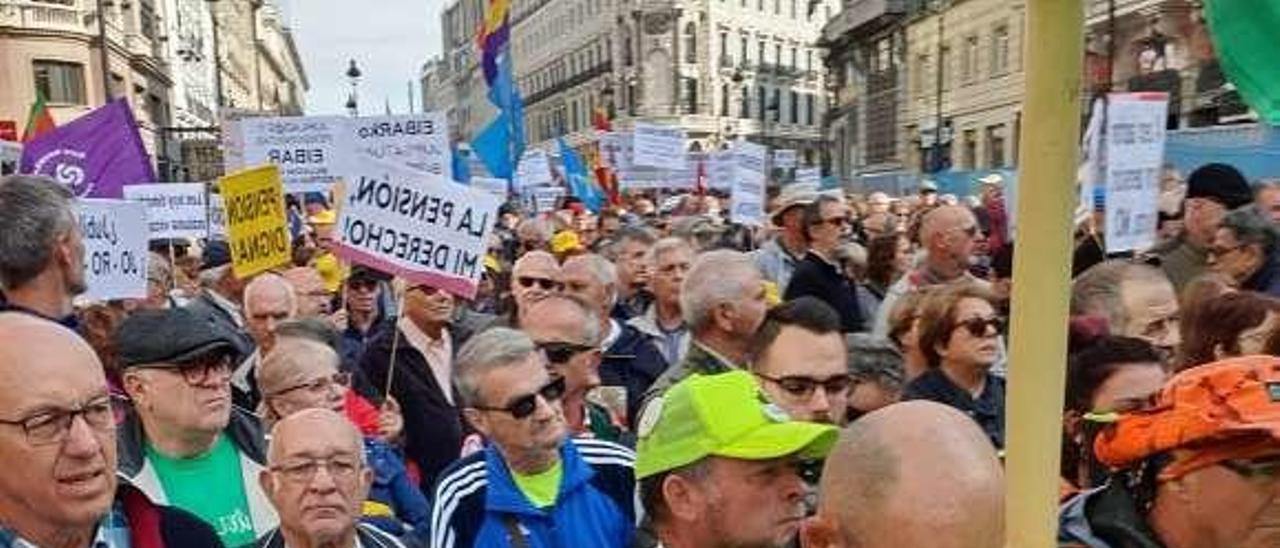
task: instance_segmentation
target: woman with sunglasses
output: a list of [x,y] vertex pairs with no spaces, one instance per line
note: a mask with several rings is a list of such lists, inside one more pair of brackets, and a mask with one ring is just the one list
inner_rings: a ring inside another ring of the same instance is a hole
[[1004,449],[1005,379],[990,374],[990,369],[1001,356],[1000,335],[1004,321],[997,315],[992,293],[981,286],[966,284],[941,290],[925,303],[920,316],[918,345],[926,358],[928,369],[908,384],[902,396],[903,400],[930,400],[954,407],[970,416],[981,426],[997,449]]

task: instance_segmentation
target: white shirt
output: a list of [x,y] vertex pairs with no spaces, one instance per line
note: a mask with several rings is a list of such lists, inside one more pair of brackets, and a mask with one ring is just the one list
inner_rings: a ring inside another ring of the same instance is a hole
[[451,389],[452,361],[452,346],[450,334],[447,328],[441,328],[440,339],[434,339],[420,329],[416,324],[406,317],[402,317],[397,324],[404,333],[407,343],[417,350],[423,355],[445,398],[450,404],[454,403]]

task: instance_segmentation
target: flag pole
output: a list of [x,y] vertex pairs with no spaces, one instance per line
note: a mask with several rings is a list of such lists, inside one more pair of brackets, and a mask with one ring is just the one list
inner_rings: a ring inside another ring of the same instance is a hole
[[1067,325],[1072,249],[1072,223],[1078,155],[1083,34],[1083,10],[1081,0],[1032,0],[1027,3],[1025,36],[1037,37],[1026,46],[1025,122],[1019,150],[1030,152],[1022,156],[1019,180],[1025,190],[1018,193],[1017,217],[1019,221],[1014,273],[1007,421],[1007,445],[1005,509],[1006,546],[1018,548],[1048,548],[1056,546],[1059,452],[1066,352]]

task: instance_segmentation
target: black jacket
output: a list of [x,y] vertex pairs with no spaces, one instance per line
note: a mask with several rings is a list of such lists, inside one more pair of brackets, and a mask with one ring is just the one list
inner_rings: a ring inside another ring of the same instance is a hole
[[812,296],[825,302],[840,314],[843,332],[849,333],[864,331],[864,321],[854,287],[847,278],[837,267],[810,251],[798,264],[785,292],[784,300],[791,300],[804,296]]
[[[452,386],[441,387],[432,372],[426,358],[407,341],[402,331],[396,349],[396,363],[391,393],[400,406],[404,422],[405,454],[408,460],[416,464],[421,474],[420,486],[424,493],[428,493],[442,470],[459,457],[463,439],[467,431],[460,410],[447,400],[444,390],[451,390],[453,402],[459,399]],[[393,340],[399,330],[390,322],[369,341],[359,365],[379,392],[385,391],[387,381]],[[451,344],[455,355],[470,334],[450,325]]]
[[668,365],[650,337],[632,326],[618,322],[622,332],[618,338],[603,354],[599,371],[602,386],[623,386],[627,391],[627,404],[628,422],[634,422],[645,393],[659,376],[667,369]]
[[970,416],[984,431],[998,450],[1003,450],[1005,430],[1005,380],[987,372],[985,385],[981,394],[975,400],[968,392],[951,381],[940,367],[932,367],[905,386],[901,401],[918,400],[928,400],[950,406]]
[[154,546],[162,548],[222,548],[223,544],[212,527],[193,515],[178,508],[154,504],[141,491],[122,482],[117,488],[116,499],[122,504],[134,546]]
[[[405,542],[379,530],[375,527],[361,523],[356,523],[356,536],[358,545],[364,548],[403,548],[408,546]],[[276,529],[259,539],[256,544],[256,548],[287,548],[283,535]]]

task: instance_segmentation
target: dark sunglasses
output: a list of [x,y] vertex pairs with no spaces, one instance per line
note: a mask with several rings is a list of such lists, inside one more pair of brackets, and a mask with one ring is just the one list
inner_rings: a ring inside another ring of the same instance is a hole
[[999,334],[1003,328],[1004,322],[1000,318],[994,317],[988,318],[973,318],[960,322],[956,325],[956,329],[963,328],[967,330],[973,337],[987,337],[989,328],[993,330],[994,334]]
[[789,394],[795,397],[806,399],[811,397],[820,386],[828,396],[837,395],[847,392],[851,385],[853,380],[849,374],[842,374],[822,379],[806,376],[788,376],[776,378],[757,373],[759,377],[776,384]]
[[585,352],[598,350],[596,346],[585,345],[567,342],[554,341],[550,342],[537,343],[537,347],[544,353],[549,363],[559,364],[568,362],[577,355]]
[[564,288],[562,283],[551,279],[530,277],[523,276],[517,278],[518,283],[526,289],[531,288],[536,284],[542,289],[548,291],[558,291]]
[[537,398],[539,397],[548,402],[558,401],[563,395],[566,388],[566,382],[564,377],[557,377],[534,393],[521,396],[510,401],[506,406],[498,407],[472,406],[473,408],[484,411],[504,412],[510,414],[516,420],[524,419],[532,415],[537,410]]

